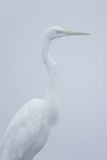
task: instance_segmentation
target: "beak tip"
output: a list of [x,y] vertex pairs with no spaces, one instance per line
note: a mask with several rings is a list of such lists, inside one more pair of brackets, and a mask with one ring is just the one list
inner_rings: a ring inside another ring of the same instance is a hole
[[87,33],[87,35],[92,35],[89,33]]

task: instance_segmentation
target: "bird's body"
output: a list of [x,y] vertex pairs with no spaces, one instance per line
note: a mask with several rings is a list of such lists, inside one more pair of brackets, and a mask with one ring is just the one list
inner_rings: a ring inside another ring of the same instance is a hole
[[1,151],[0,156],[0,160],[32,160],[36,153],[38,153],[42,148],[45,144],[48,138],[51,128],[52,124],[56,123],[57,117],[58,119],[57,112],[58,111],[51,109],[47,109],[47,106],[49,106],[49,102],[45,100],[39,99],[32,99],[24,105],[21,109],[16,115],[13,119],[4,135],[2,140],[2,144],[0,148]]
[[47,71],[49,79],[49,82],[47,92],[45,98],[41,99],[37,98],[29,101],[23,106],[12,120],[2,138],[0,146],[0,160],[32,160],[36,154],[40,151],[47,141],[49,135],[52,127],[56,123],[58,119],[57,100],[57,85],[56,66],[55,62],[49,54],[48,52],[50,44],[51,41],[56,38],[68,35],[87,35],[86,33],[74,32],[67,31],[60,27],[53,27],[48,30],[47,30],[43,41],[42,52],[43,61]]

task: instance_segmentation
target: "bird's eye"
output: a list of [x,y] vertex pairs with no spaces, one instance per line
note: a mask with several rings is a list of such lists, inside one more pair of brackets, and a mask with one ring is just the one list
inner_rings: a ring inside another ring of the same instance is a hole
[[61,34],[63,32],[59,30],[56,30],[57,35],[58,34]]

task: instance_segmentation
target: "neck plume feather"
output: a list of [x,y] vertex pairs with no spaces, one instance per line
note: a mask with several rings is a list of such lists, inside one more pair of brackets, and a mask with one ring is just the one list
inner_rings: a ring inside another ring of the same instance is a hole
[[51,41],[47,39],[45,39],[43,43],[42,50],[42,54],[43,62],[46,68],[48,75],[48,88],[46,93],[46,97],[44,98],[46,98],[50,101],[54,101],[54,103],[57,99],[57,87],[58,89],[57,82],[57,77],[56,64],[54,60],[52,58],[48,51],[49,51],[49,49]]

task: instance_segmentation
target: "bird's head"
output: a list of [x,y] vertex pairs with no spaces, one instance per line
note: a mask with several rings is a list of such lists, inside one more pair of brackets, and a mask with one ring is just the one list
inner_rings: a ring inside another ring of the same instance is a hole
[[67,36],[80,35],[89,35],[91,34],[81,32],[77,32],[69,30],[63,28],[58,26],[53,26],[55,27],[51,27],[46,31],[45,36],[50,40],[52,40],[60,37]]

